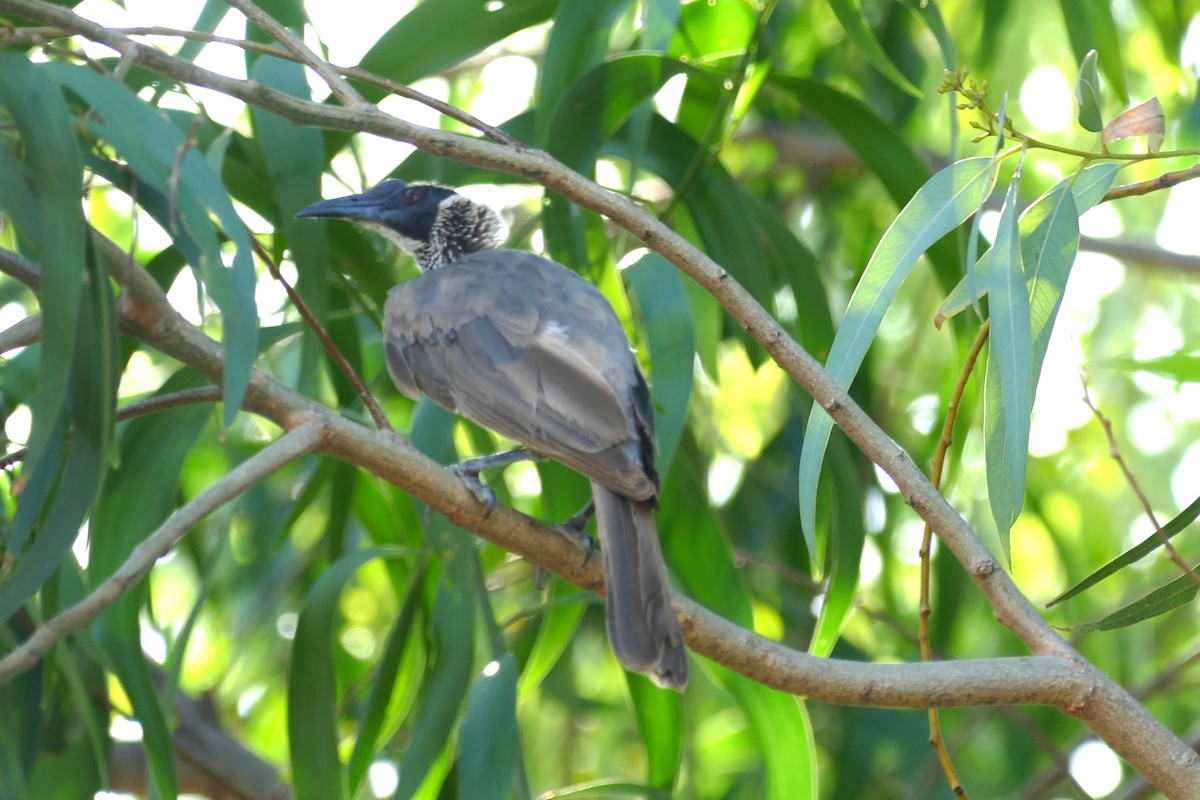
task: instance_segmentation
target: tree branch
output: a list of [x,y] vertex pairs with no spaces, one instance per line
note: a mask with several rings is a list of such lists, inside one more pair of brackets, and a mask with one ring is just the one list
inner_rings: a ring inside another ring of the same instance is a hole
[[[1020,637],[1033,652],[1062,664],[1072,675],[1054,704],[1083,721],[1166,793],[1181,797],[1200,796],[1200,758],[1120,687],[1082,657],[1041,616],[1017,588],[967,522],[946,501],[909,457],[722,267],[675,232],[625,198],[599,187],[542,152],[509,147],[407,123],[374,108],[342,108],[301,100],[255,82],[229,78],[174,57],[77,16],[69,10],[34,0],[0,0],[0,10],[71,30],[108,45],[147,68],[175,80],[220,91],[297,124],[378,135],[469,164],[522,175],[610,219],[660,253],[711,293],[768,354],[824,408],[858,447],[894,480],[905,499],[934,529],[988,599],[1000,621]],[[600,585],[599,567],[582,568],[580,554],[525,516],[505,508],[483,521],[464,487],[455,478],[402,443],[378,441],[354,423],[331,416],[326,452],[376,472],[429,503],[455,522],[592,590]],[[816,697],[813,687],[835,672],[829,660],[800,661],[787,679],[772,671],[786,662],[767,655],[775,645],[744,631],[723,629],[712,615],[689,602],[678,602],[689,645],[768,684]],[[170,317],[152,312],[144,297],[128,290],[122,298],[123,310],[150,326],[139,335],[217,381],[222,371],[218,346],[180,320],[157,335],[154,327]],[[256,374],[247,393],[246,407],[271,417],[315,414],[312,402]],[[863,701],[878,697],[884,686],[860,675]],[[743,665],[730,643],[760,655],[756,662]],[[931,676],[946,663],[897,667],[927,671]],[[919,705],[947,703],[950,698],[934,693]],[[891,683],[891,665],[884,667],[877,680]],[[904,705],[895,696],[885,704]]]
[[250,0],[226,0],[227,4],[243,13],[248,19],[273,38],[297,59],[301,63],[318,73],[330,88],[333,94],[347,107],[359,107],[368,105],[362,96],[346,82],[336,69],[312,52],[299,38]]
[[114,603],[186,534],[207,515],[292,461],[315,450],[321,442],[324,426],[317,417],[291,430],[234,469],[175,512],[156,530],[135,548],[118,570],[81,601],[38,627],[26,640],[0,660],[0,685],[5,683],[33,666],[57,642],[69,633],[91,622]]

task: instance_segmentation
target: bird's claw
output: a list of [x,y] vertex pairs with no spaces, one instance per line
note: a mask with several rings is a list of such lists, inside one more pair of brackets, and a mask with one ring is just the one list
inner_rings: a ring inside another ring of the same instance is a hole
[[464,485],[474,496],[478,502],[485,506],[484,520],[485,520],[495,511],[497,500],[494,490],[480,479],[478,470],[460,464],[449,467],[450,471],[457,475]]
[[551,526],[557,531],[577,545],[583,547],[585,551],[583,564],[587,565],[595,551],[595,544],[592,538],[586,534],[584,528],[594,513],[594,504],[591,502],[581,511],[561,524]]

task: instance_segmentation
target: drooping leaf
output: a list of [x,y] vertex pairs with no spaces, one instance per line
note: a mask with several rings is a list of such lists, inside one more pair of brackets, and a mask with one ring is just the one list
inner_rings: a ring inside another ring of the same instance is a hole
[[[61,62],[46,64],[51,79],[79,95],[98,112],[84,117],[93,133],[116,147],[137,175],[167,197],[174,198],[177,221],[200,246],[199,263],[193,265],[222,314],[226,377],[223,383],[224,421],[228,427],[240,408],[256,353],[258,320],[254,294],[256,278],[249,232],[239,217],[219,177],[204,158],[187,142],[185,135],[123,85],[81,66]],[[219,240],[209,212],[220,222],[223,232],[236,244],[231,270],[223,264]]]
[[884,50],[872,31],[857,0],[828,0],[831,7],[849,38],[868,60],[873,67],[899,88],[914,97],[921,98],[921,90],[908,79]]
[[1153,97],[1148,100],[1123,112],[1104,127],[1101,136],[1102,145],[1106,148],[1110,142],[1122,139],[1145,135],[1147,139],[1147,150],[1152,153],[1157,152],[1161,147],[1165,134],[1165,114],[1157,97]]
[[38,516],[42,514],[64,462],[62,438],[65,433],[68,389],[71,375],[85,268],[85,231],[81,205],[82,168],[69,114],[61,92],[48,78],[45,64],[35,65],[17,53],[0,53],[0,100],[20,132],[25,161],[18,160],[7,147],[0,147],[0,204],[13,219],[23,240],[42,269],[40,299],[42,323],[37,382],[32,407],[33,417],[27,459],[29,478],[22,496],[9,546],[18,552]]
[[477,610],[474,593],[470,590],[472,553],[465,550],[456,553],[445,565],[438,588],[432,623],[434,659],[428,670],[428,684],[422,698],[410,745],[400,765],[400,782],[395,797],[403,800],[414,796],[449,743],[451,730],[459,716],[470,685],[474,656],[474,633]]
[[1200,589],[1190,575],[1183,575],[1159,589],[1127,605],[1098,621],[1070,627],[1070,631],[1082,632],[1118,629],[1167,613],[1193,601]]
[[[176,502],[181,471],[186,458],[213,411],[209,404],[194,404],[131,420],[125,425],[120,438],[121,465],[109,477],[93,517],[90,530],[91,544],[88,577],[94,587],[114,573],[140,543],[168,518]],[[97,641],[133,704],[133,711],[146,736],[147,759],[158,790],[169,797],[175,793],[174,755],[160,691],[153,680],[141,651],[141,618],[147,586],[145,582],[126,593],[92,625]],[[158,394],[162,396],[203,385],[204,381],[187,370],[169,377]]]
[[[977,157],[956,162],[933,176],[912,198],[885,233],[858,283],[827,360],[826,368],[842,386],[848,387],[860,367],[885,311],[917,259],[935,242],[974,213],[991,189],[995,179],[996,163],[991,157]],[[819,406],[813,405],[800,464],[800,514],[806,544],[812,554],[820,554],[815,523],[815,497],[825,451],[833,421]]]
[[1122,52],[1127,46],[1122,40],[1113,16],[1111,4],[1091,2],[1087,0],[1060,0],[1066,31],[1077,61],[1082,62],[1089,51],[1097,51],[1099,64],[1106,79],[1123,102],[1128,98]]
[[[446,68],[500,41],[515,32],[545,21],[551,17],[559,5],[559,0],[523,0],[519,2],[494,3],[489,0],[440,0],[434,3],[420,3],[377,39],[359,64],[363,69],[406,84]],[[372,101],[382,98],[384,91],[364,86],[362,94]]]
[[1083,60],[1075,89],[1078,111],[1078,122],[1086,131],[1099,132],[1103,127],[1103,102],[1097,67],[1096,50],[1089,50]]
[[612,26],[619,16],[629,7],[631,0],[561,0],[554,19],[539,73],[538,98],[538,112],[539,142],[545,143],[552,123],[559,112],[560,102],[573,84],[586,73],[604,60],[608,47]]
[[669,791],[673,788],[678,777],[686,739],[683,710],[680,694],[657,687],[646,676],[625,672],[627,682],[638,724],[646,750],[648,766],[647,781],[651,786]]
[[[322,136],[317,129],[297,126],[256,107],[251,110],[258,139],[271,144],[262,150],[278,210],[278,226],[285,234],[298,275],[295,288],[319,321],[325,324],[329,305],[327,237],[323,234],[327,226],[295,218],[298,211],[320,199],[321,177],[326,160]],[[251,67],[251,78],[303,100],[312,99],[302,65],[262,56]],[[315,388],[316,366],[323,351],[311,332],[306,332],[303,340],[298,387],[307,392]]]
[[652,393],[655,401],[655,431],[659,449],[659,470],[662,474],[669,469],[685,424],[692,384],[694,352],[695,348],[691,312],[679,275],[674,267],[658,254],[647,254],[624,270],[623,274],[633,292],[642,324],[645,330],[653,369],[650,377]]
[[1164,538],[1168,540],[1189,527],[1200,515],[1200,496],[1161,528],[1162,536],[1157,532],[1150,534],[1137,544],[1047,603],[1047,608],[1051,607],[1074,597],[1108,577],[1141,559],[1162,545]]
[[506,654],[490,665],[472,684],[460,733],[459,800],[506,800],[512,796],[514,776],[516,771],[519,739],[516,712],[517,668],[512,654]]
[[[1114,180],[1120,165],[1113,163],[1088,166],[1082,173],[1065,178],[1032,203],[1024,210],[1018,223],[1023,263],[1035,265],[1028,275],[1031,293],[1036,356],[1039,349],[1043,356],[1054,316],[1045,314],[1053,295],[1038,299],[1052,287],[1060,287],[1057,296],[1061,300],[1061,287],[1065,287],[1066,276],[1073,261],[1074,248],[1066,246],[1073,241],[1077,247],[1078,222],[1066,222],[1064,211],[1069,207],[1062,201],[1061,193],[1065,188],[1070,190],[1075,211],[1080,215],[1101,201]],[[933,323],[940,328],[945,320],[973,305],[969,283],[965,277],[956,286],[939,308]],[[984,253],[977,265],[976,300],[986,296],[987,281],[986,276],[990,263],[990,253]]]
[[339,598],[345,584],[361,566],[373,559],[407,555],[405,551],[392,548],[371,548],[352,552],[330,566],[313,585],[298,616],[288,677],[288,735],[296,800],[335,800],[349,796],[346,778],[338,754],[337,705],[339,701],[333,651],[336,635],[335,624]]
[[830,655],[854,607],[857,598],[862,553],[866,536],[863,511],[864,499],[857,477],[854,463],[844,440],[834,440],[831,450],[831,469],[835,478],[834,488],[835,500],[833,528],[839,533],[828,542],[826,570],[830,576],[816,625],[809,644],[809,654],[825,658]]
[[412,632],[413,624],[424,586],[427,564],[423,560],[411,574],[409,586],[399,613],[386,641],[371,684],[371,689],[359,721],[358,733],[347,766],[348,785],[350,796],[355,796],[376,756],[376,749],[394,693],[406,646]]
[[989,502],[1006,559],[1010,559],[1009,531],[1023,504],[1030,423],[1033,402],[1032,353],[1030,309],[1017,226],[1017,208],[1020,171],[1018,167],[1007,191],[991,256],[992,266],[988,274],[991,331],[985,391],[984,421]]
[[558,578],[552,582],[535,640],[521,674],[517,693],[523,697],[537,688],[559,661],[571,642],[592,596]]

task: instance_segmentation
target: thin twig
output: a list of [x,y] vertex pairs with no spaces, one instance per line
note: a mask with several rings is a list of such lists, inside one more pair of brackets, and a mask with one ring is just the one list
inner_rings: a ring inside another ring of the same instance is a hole
[[1083,401],[1096,417],[1101,424],[1109,444],[1109,455],[1116,462],[1139,501],[1153,527],[1169,558],[1195,585],[1200,586],[1200,577],[1178,552],[1162,529],[1153,508],[1135,476],[1127,464],[1123,457],[1110,419],[1105,416],[1091,398],[1090,389],[1085,373],[1081,369],[1079,374],[1083,392]]
[[393,428],[378,402],[349,362],[337,347],[320,321],[300,295],[282,275],[276,263],[256,236],[252,236],[251,241],[256,254],[266,264],[271,275],[282,285],[291,301],[322,344],[328,354],[353,387],[366,406],[380,431],[391,432]]
[[339,75],[333,67],[310,50],[297,36],[258,6],[251,0],[226,0],[227,4],[243,13],[248,19],[273,38],[296,58],[299,62],[313,70],[322,78],[342,104],[347,107],[364,107],[369,105],[365,99]]
[[[498,143],[524,149],[524,144],[501,129],[488,124],[459,108],[401,83],[357,67],[342,67],[330,65],[340,75],[382,90],[390,94],[416,101],[468,127],[476,130]],[[221,44],[297,63],[304,63],[296,55],[280,47],[259,42],[216,35],[210,33],[158,26],[111,29],[129,36],[156,36],[177,38],[211,44]],[[39,44],[51,39],[75,35],[70,30],[52,27],[14,29],[8,37],[0,37],[0,44],[6,42]],[[77,52],[74,57],[83,58],[83,54]]]
[[112,605],[207,515],[245,492],[255,484],[275,473],[285,465],[316,450],[321,444],[325,427],[319,419],[315,419],[286,433],[238,466],[172,514],[157,530],[135,547],[121,566],[84,599],[38,627],[26,640],[0,660],[0,686],[33,666],[57,642],[71,632],[91,622]]
[[[930,481],[940,491],[947,456],[953,441],[953,431],[966,386],[990,333],[991,321],[987,319],[981,327],[965,359],[947,409],[940,440],[934,457]],[[926,522],[920,548],[920,598],[918,628],[918,637],[923,661],[931,661],[933,657],[929,624],[932,611],[930,599],[931,569],[932,527]],[[939,711],[931,707],[928,712],[930,724],[930,743],[934,748],[948,783],[955,795],[966,799],[968,795],[958,775],[942,734]]]
[[[738,548],[734,553],[735,564],[739,567],[749,566],[769,572],[794,585],[819,594],[827,593],[827,585],[813,580],[808,574],[786,565],[764,559]],[[914,645],[918,643],[917,638],[896,618],[884,611],[871,607],[856,598],[855,609],[885,626],[893,633],[908,643]]]
[[1102,202],[1137,196],[1141,196],[1172,187],[1189,180],[1200,177],[1200,163],[1186,169],[1162,174],[1155,178],[1143,181],[1111,188],[1105,195]]
[[30,346],[41,339],[41,322],[42,318],[40,313],[33,313],[0,332],[0,355],[18,348]]
[[[185,405],[220,401],[222,394],[220,387],[202,387],[149,398],[129,404],[117,410],[115,417],[117,423],[139,416],[150,414]],[[28,450],[23,448],[0,458],[0,469],[5,469],[25,459]]]

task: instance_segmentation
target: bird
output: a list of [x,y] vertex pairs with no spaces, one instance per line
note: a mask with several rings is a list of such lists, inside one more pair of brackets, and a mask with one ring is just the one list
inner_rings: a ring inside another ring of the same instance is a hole
[[594,285],[563,265],[527,252],[499,248],[504,222],[494,209],[438,184],[389,179],[360,194],[321,201],[302,210],[297,216],[347,219],[386,238],[412,256],[422,274],[391,289],[386,300],[382,333],[386,366],[399,392],[415,400],[425,393],[434,402],[524,446],[535,457],[556,459],[590,479],[606,581],[608,635],[617,660],[629,671],[644,674],[659,686],[682,692],[688,681],[688,656],[674,609],[655,521],[660,483],[655,464],[657,454],[652,398],[623,327],[610,303]]

